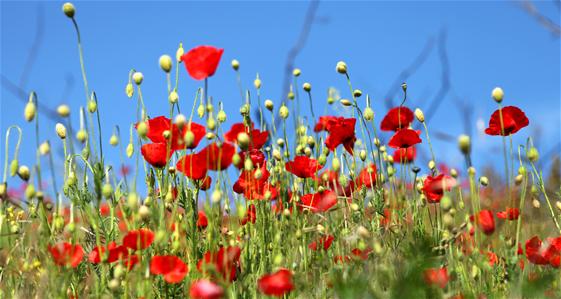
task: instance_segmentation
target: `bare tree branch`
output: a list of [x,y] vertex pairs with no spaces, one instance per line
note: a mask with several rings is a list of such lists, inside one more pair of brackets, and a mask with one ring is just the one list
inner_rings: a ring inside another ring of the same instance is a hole
[[[561,28],[558,24],[554,22],[549,18],[541,13],[534,4],[531,0],[523,0],[521,4],[523,9],[531,16],[535,18],[540,24],[548,30],[555,36],[558,38],[561,37]],[[555,1],[557,4],[558,6],[558,1]]]

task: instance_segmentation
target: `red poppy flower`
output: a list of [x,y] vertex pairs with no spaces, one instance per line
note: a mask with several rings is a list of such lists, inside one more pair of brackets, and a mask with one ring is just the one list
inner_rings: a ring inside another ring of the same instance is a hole
[[276,272],[271,274],[266,274],[261,277],[258,281],[258,285],[260,292],[266,295],[271,296],[276,296],[280,297],[288,293],[294,289],[294,286],[292,280],[292,273],[287,269],[283,268]]
[[248,134],[250,138],[250,143],[249,150],[254,149],[261,149],[268,139],[269,133],[266,131],[262,131],[255,129],[253,123],[249,126],[247,126],[243,123],[235,123],[228,132],[224,134],[224,140],[234,143],[238,143],[238,135],[244,132]]
[[419,132],[409,129],[403,129],[398,131],[393,135],[387,145],[393,148],[401,149],[410,147],[423,141],[419,137]]
[[240,160],[239,158],[239,163],[234,165],[239,169],[240,169],[245,166],[244,165],[245,160],[248,158],[252,161],[253,165],[259,167],[265,164],[265,157],[264,153],[260,150],[256,149],[251,149],[251,150],[239,152]]
[[401,107],[395,107],[389,110],[383,119],[381,123],[381,130],[386,131],[397,131],[401,129],[409,127],[412,122],[414,118],[414,113],[408,108],[403,106]]
[[549,238],[543,243],[536,235],[534,237],[528,240],[525,245],[526,251],[526,256],[529,262],[539,265],[545,265],[549,264],[555,267],[559,267],[561,259],[561,237],[555,238]]
[[337,196],[335,192],[330,190],[325,190],[320,192],[312,194],[307,194],[302,196],[300,200],[299,206],[303,209],[308,209],[315,213],[318,213],[328,211],[332,207],[337,204]]
[[188,267],[179,257],[171,255],[165,255],[163,256],[153,256],[151,260],[150,267],[150,272],[155,275],[163,275],[166,282],[171,283],[177,283],[181,282],[188,272]]
[[[188,148],[191,149],[195,148],[205,135],[206,131],[204,126],[193,122],[191,122],[182,128],[181,129],[168,118],[164,116],[159,116],[146,121],[148,131],[146,135],[153,143],[162,143],[166,144],[171,143],[171,150],[181,150],[186,148],[186,144],[183,142],[187,131],[191,131],[194,137],[193,141]],[[167,131],[171,135],[171,139],[166,139],[163,134]],[[137,123],[135,127],[139,127]]]
[[440,201],[443,196],[445,191],[450,191],[451,189],[456,183],[454,178],[441,174],[435,177],[429,176],[424,180],[423,187],[423,191],[429,203],[436,203],[440,202]]
[[199,182],[199,188],[204,191],[208,190],[211,187],[212,179],[211,177],[207,175],[207,176],[200,181]]
[[196,222],[197,227],[203,229],[207,227],[208,225],[208,219],[204,211],[198,211],[198,215],[197,224]]
[[123,239],[123,245],[133,250],[144,249],[150,246],[154,240],[155,236],[153,232],[149,229],[142,228],[144,229],[133,230],[129,231]]
[[[487,235],[489,235],[493,233],[495,229],[495,225],[494,216],[492,212],[488,210],[481,210],[476,218],[476,221],[480,229]],[[473,220],[473,216],[469,218],[471,218],[472,222]]]
[[213,143],[204,148],[198,155],[202,156],[206,160],[204,165],[207,165],[209,170],[213,170],[218,171],[223,170],[227,168],[232,164],[232,158],[235,153],[235,148],[232,144],[225,142],[220,147],[217,143]]
[[349,197],[351,196],[354,190],[356,185],[354,181],[349,181],[346,186],[342,186],[339,181],[339,172],[331,170],[327,170],[322,173],[313,179],[320,185],[335,191],[338,196]]
[[200,279],[191,284],[189,292],[190,297],[194,299],[219,299],[223,297],[224,291],[222,287],[208,280],[204,279]]
[[363,250],[362,250],[358,248],[354,248],[351,252],[354,257],[363,260],[367,260],[368,258],[368,257],[372,251],[372,249],[371,248],[367,248]]
[[439,287],[441,288],[445,288],[449,280],[448,271],[447,273],[447,268],[443,267],[444,268],[430,268],[425,270],[424,275],[425,282],[430,285],[434,285]]
[[355,130],[356,118],[350,118],[327,116],[321,116],[313,131],[318,132],[324,130],[326,130],[329,134],[325,142],[327,148],[332,151],[336,149],[339,145],[343,144],[346,150],[351,154],[353,154],[353,150],[355,141],[356,141]]
[[256,222],[256,209],[255,205],[251,204],[252,205],[249,205],[245,215],[240,222],[241,222],[242,225],[244,225],[249,222],[254,223]]
[[293,161],[290,161],[285,164],[285,169],[295,175],[301,178],[309,178],[314,177],[317,171],[323,167],[323,165],[320,165],[317,160],[310,158],[306,156],[296,156]]
[[[233,191],[237,193],[242,194],[249,200],[260,200],[265,199],[265,194],[269,193],[271,200],[277,198],[278,192],[275,187],[271,186],[267,181],[270,175],[264,163],[260,168],[257,168],[251,171],[243,170],[238,179],[235,183],[233,187]],[[257,175],[259,171],[261,173]]]
[[199,154],[190,154],[184,156],[180,158],[176,164],[176,169],[182,173],[186,176],[194,180],[200,180],[205,179],[207,176],[206,158]]
[[63,243],[58,243],[52,246],[48,246],[48,250],[49,250],[55,263],[60,266],[69,266],[75,268],[80,264],[83,258],[84,254],[82,247],[78,244],[73,244],[66,242],[61,242]]
[[169,152],[165,143],[150,143],[142,145],[141,149],[141,153],[144,158],[148,163],[154,167],[159,168],[166,166],[167,162],[171,156],[172,153],[170,149]]
[[319,132],[326,130],[330,122],[334,121],[338,118],[334,116],[320,116],[318,121],[315,125],[314,128],[314,132],[318,133]]
[[237,246],[233,246],[229,247],[221,247],[218,252],[206,252],[202,259],[197,263],[197,269],[204,273],[211,273],[213,272],[206,269],[211,269],[211,267],[217,272],[226,280],[231,282],[236,279],[236,272],[241,254],[241,249]]
[[507,207],[505,211],[497,212],[497,218],[501,219],[516,220],[519,218],[520,212],[518,208],[509,208]]
[[[515,133],[529,124],[529,120],[528,119],[523,111],[517,107],[513,106],[508,106],[495,111],[491,116],[489,123],[489,127],[485,129],[485,133],[489,135],[498,135],[507,136]],[[504,133],[501,129],[501,112],[502,114],[502,120],[504,127]]]
[[363,187],[370,188],[376,184],[377,169],[375,164],[371,164],[361,170],[356,180],[357,180],[357,184],[359,188]]
[[400,148],[395,150],[393,155],[393,159],[394,163],[406,164],[411,163],[415,160],[416,156],[416,148],[413,146],[405,148]]
[[118,260],[127,258],[128,254],[128,249],[122,245],[118,246],[115,242],[111,242],[107,247],[108,248],[101,246],[97,246],[89,253],[88,258],[89,262],[95,264],[101,263],[103,261],[110,263],[112,263]]
[[317,251],[318,249],[318,246],[320,246],[319,248],[323,248],[324,250],[328,250],[331,246],[334,240],[334,236],[332,235],[328,235],[323,237],[322,237],[317,240],[310,243],[308,247],[308,248],[312,250]]
[[185,143],[185,148],[189,149],[193,149],[197,147],[200,142],[206,134],[206,130],[205,126],[199,124],[194,122],[189,122],[180,132],[179,137],[183,136],[183,139],[186,135],[188,131],[189,132],[193,133],[194,138],[190,145],[188,146],[187,147]]
[[494,253],[490,251],[485,252],[486,256],[487,254],[489,265],[492,267],[497,264],[498,264],[499,260],[498,256]]
[[212,76],[215,72],[217,68],[224,50],[210,46],[199,46],[192,49],[182,56],[181,55],[181,59],[185,65],[187,71],[192,78],[196,80],[202,80]]

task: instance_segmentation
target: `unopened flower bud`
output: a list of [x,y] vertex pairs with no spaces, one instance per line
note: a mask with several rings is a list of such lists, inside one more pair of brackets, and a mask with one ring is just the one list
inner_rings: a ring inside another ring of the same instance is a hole
[[356,99],[357,98],[361,97],[362,93],[362,91],[358,89],[356,89],[353,91],[353,95]]
[[12,176],[12,177],[16,175],[19,167],[19,163],[17,159],[15,159],[11,161],[10,166],[10,176]]
[[187,121],[186,117],[182,114],[178,114],[175,118],[175,123],[180,129],[184,127],[186,125]]
[[418,108],[416,108],[414,112],[415,116],[419,122],[423,123],[425,120],[424,114],[422,110]]
[[172,91],[171,91],[168,97],[168,101],[173,104],[177,103],[178,101],[178,93],[174,90]]
[[366,107],[363,113],[364,119],[367,121],[372,121],[374,118],[374,112],[370,107]]
[[125,92],[128,98],[132,98],[132,97],[134,94],[134,89],[133,84],[129,82],[130,83],[127,83],[125,90]]
[[254,87],[257,89],[260,89],[262,83],[260,79],[258,73],[256,77],[256,78],[253,83],[254,83]]
[[556,208],[560,211],[561,211],[561,201],[556,201],[555,206],[556,204]]
[[311,91],[311,84],[307,82],[303,84],[303,87],[304,91],[309,92]]
[[481,178],[480,176],[480,182],[482,186],[488,186],[489,182],[488,178],[486,176],[482,176]]
[[288,117],[289,113],[289,112],[288,108],[284,105],[282,105],[279,110],[279,116],[280,114],[281,118],[286,119]]
[[538,150],[535,147],[531,147],[527,152],[527,157],[530,162],[536,162],[539,158],[539,154]]
[[534,208],[539,209],[541,205],[539,200],[535,198],[532,199],[532,204]]
[[139,200],[138,195],[134,192],[132,192],[128,194],[127,199],[127,205],[131,210],[135,210],[138,208]]
[[25,191],[25,195],[27,199],[31,199],[36,195],[36,191],[34,185],[32,184],[28,184],[26,187]]
[[352,105],[352,102],[350,100],[346,99],[340,99],[340,102],[342,105],[347,107]]
[[164,72],[168,73],[171,71],[172,67],[172,58],[168,55],[162,55],[159,59],[159,63],[160,67]]
[[55,130],[59,138],[64,139],[66,138],[66,128],[63,124],[59,123],[58,122],[55,126]]
[[28,181],[30,177],[30,171],[29,167],[25,165],[21,165],[18,169],[17,173],[20,178],[25,181]]
[[236,72],[239,68],[240,64],[238,60],[234,59],[231,62],[232,69],[233,68]]
[[148,206],[144,205],[141,205],[138,210],[138,213],[140,217],[143,221],[146,221],[148,219],[149,219],[151,212]]
[[341,61],[339,61],[336,65],[336,69],[338,73],[342,74],[346,74],[347,72],[347,66],[345,62]]
[[30,122],[35,118],[36,110],[36,106],[34,102],[33,101],[29,101],[26,105],[24,109],[24,117],[26,121]]
[[264,104],[267,110],[268,109],[269,111],[273,111],[274,105],[273,101],[269,100],[271,99],[266,99],[268,100],[265,100]]
[[65,2],[67,3],[64,3],[62,9],[65,15],[69,18],[73,18],[75,14],[75,8],[73,4],[69,2]]
[[117,146],[119,142],[119,139],[117,135],[113,134],[110,138],[109,143],[113,146]]
[[89,100],[87,104],[88,111],[91,113],[95,113],[97,110],[97,102],[94,100]]
[[339,159],[336,157],[334,157],[332,161],[332,167],[333,171],[339,171],[341,165]]
[[142,138],[146,137],[148,131],[148,127],[145,121],[141,121],[143,122],[139,122],[136,129],[137,129],[137,131],[138,135]]
[[217,115],[217,119],[220,123],[224,123],[226,121],[227,117],[227,116],[224,110],[220,110]]
[[458,146],[461,152],[466,155],[470,153],[471,147],[470,137],[467,135],[466,135],[463,134],[458,137]]
[[301,75],[301,70],[297,68],[296,67],[293,71],[293,76],[297,77]]
[[70,114],[70,109],[68,105],[62,104],[57,107],[57,113],[58,113],[60,117],[68,117]]
[[516,185],[519,186],[523,181],[524,176],[520,174],[519,174],[515,177],[515,181],[514,179]]
[[184,54],[184,48],[182,47],[182,43],[180,43],[180,44],[177,51],[176,52],[176,59],[179,63],[181,62],[181,58]]
[[143,74],[140,72],[135,72],[134,74],[133,72],[132,78],[136,85],[140,85],[142,83],[143,79]]
[[211,116],[210,116],[207,121],[207,128],[212,131],[214,131],[216,127],[216,123],[215,119]]
[[367,154],[365,150],[361,150],[359,153],[359,156],[362,161],[365,161],[367,157]]
[[50,153],[50,146],[49,142],[45,141],[39,147],[39,153],[42,155],[46,155]]
[[112,196],[113,192],[113,187],[108,183],[107,183],[103,185],[102,189],[102,193],[103,197],[108,198],[110,198]]
[[218,190],[220,189],[215,189],[217,190],[214,190],[211,196],[212,202],[215,203],[219,203],[221,201],[222,195],[222,191]]
[[432,160],[430,160],[428,164],[429,169],[434,170],[436,167],[436,163]]
[[497,103],[501,103],[503,99],[504,95],[504,91],[499,87],[497,87],[492,90],[492,97]]

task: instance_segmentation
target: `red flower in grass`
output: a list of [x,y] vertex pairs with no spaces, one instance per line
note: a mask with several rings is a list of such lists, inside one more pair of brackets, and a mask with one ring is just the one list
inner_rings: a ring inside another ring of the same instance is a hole
[[[148,131],[147,132],[146,137],[150,139],[154,143],[162,143],[166,144],[171,143],[171,151],[186,149],[186,145],[184,142],[184,138],[188,130],[191,131],[194,137],[193,141],[188,148],[191,149],[195,148],[205,135],[206,131],[204,126],[193,122],[191,122],[182,128],[181,129],[168,118],[164,116],[159,116],[146,121]],[[171,139],[164,137],[164,131],[171,135]],[[135,127],[139,127],[137,123]]]
[[424,279],[427,284],[437,286],[441,288],[445,288],[449,280],[448,271],[447,273],[447,268],[443,267],[444,268],[430,268],[425,270],[424,273]]
[[[529,124],[529,121],[525,114],[522,110],[517,107],[513,106],[508,106],[496,111],[491,115],[489,123],[489,127],[484,130],[487,135],[498,135],[507,136],[515,133]],[[502,120],[504,131],[501,128],[501,113],[502,115]]]
[[372,250],[371,248],[367,248],[363,250],[362,250],[358,248],[355,248],[351,250],[352,255],[356,258],[363,260],[367,260]]
[[396,132],[391,138],[388,143],[388,147],[389,146],[393,148],[400,149],[408,148],[423,141],[419,137],[419,132],[411,129],[403,129]]
[[519,218],[520,212],[518,208],[509,208],[507,207],[505,211],[497,212],[496,214],[498,219],[516,220]]
[[231,144],[226,142],[219,146],[216,142],[209,145],[202,150],[196,155],[200,155],[204,162],[204,166],[206,164],[209,170],[219,171],[228,168],[232,163],[232,158],[235,153],[235,147]]
[[542,242],[536,235],[534,237],[526,241],[525,247],[526,249],[526,256],[529,262],[539,265],[550,265],[557,268],[560,266],[561,258],[561,237],[555,238],[547,238],[545,242]]
[[265,157],[264,153],[260,150],[256,149],[251,149],[251,150],[239,152],[240,159],[238,163],[234,165],[239,169],[243,168],[245,160],[248,158],[252,161],[253,165],[259,167],[265,164]]
[[260,292],[266,295],[271,296],[275,296],[279,297],[292,291],[294,287],[292,280],[292,273],[287,269],[282,268],[276,272],[271,274],[266,274],[261,277],[258,281],[258,285]]
[[129,231],[123,239],[123,245],[133,250],[144,249],[148,247],[153,243],[155,236],[153,232],[149,229],[143,229],[133,230]]
[[217,68],[224,50],[219,48],[216,48],[212,46],[199,46],[192,49],[186,53],[181,57],[182,62],[184,63],[187,71],[192,78],[196,80],[202,80],[206,79],[214,74]]
[[204,211],[198,211],[198,218],[196,224],[198,228],[203,229],[207,227],[208,225],[208,219]]
[[383,119],[381,123],[381,130],[386,131],[397,131],[401,129],[409,127],[414,118],[413,112],[409,108],[401,106],[403,107],[395,107],[389,110]]
[[301,178],[309,178],[314,177],[316,173],[319,169],[323,168],[323,165],[320,165],[317,160],[310,158],[306,156],[296,156],[293,161],[290,161],[285,164],[285,169],[295,175]]
[[211,177],[207,175],[206,177],[205,177],[201,180],[198,183],[199,188],[204,191],[208,190],[211,187],[212,179]]
[[416,148],[413,146],[406,148],[400,148],[395,150],[393,156],[393,160],[395,163],[406,164],[410,163],[414,161],[416,157]]
[[249,205],[244,217],[240,221],[243,226],[249,222],[254,223],[256,222],[256,209],[255,205],[251,204],[252,205]]
[[164,167],[171,156],[172,151],[167,149],[166,143],[150,143],[142,145],[141,149],[141,153],[144,158],[148,163],[154,167],[159,168]]
[[97,264],[101,263],[103,261],[110,263],[112,263],[118,260],[126,258],[128,255],[128,249],[122,245],[118,246],[115,242],[111,242],[107,247],[97,246],[90,252],[88,256],[88,260],[90,263]]
[[78,244],[73,244],[66,242],[61,242],[63,243],[58,243],[52,246],[48,246],[48,249],[52,256],[53,260],[57,265],[62,266],[69,266],[75,268],[80,264],[83,258],[84,254],[82,247]]
[[176,169],[182,173],[186,176],[194,180],[199,180],[206,179],[208,170],[206,165],[206,158],[199,154],[189,154],[182,157],[177,161],[176,165]]
[[481,210],[476,217],[471,216],[469,220],[474,221],[474,219],[481,230],[482,230],[484,234],[489,235],[493,233],[495,229],[495,225],[494,216],[492,212],[488,210]]
[[204,279],[200,279],[191,284],[189,291],[189,296],[194,299],[219,299],[223,297],[224,291],[222,287],[208,280]]
[[314,128],[314,132],[318,133],[319,132],[326,130],[330,122],[334,121],[338,118],[335,116],[320,116],[317,123],[315,124]]
[[249,200],[262,200],[266,198],[265,194],[269,194],[271,200],[276,198],[278,195],[278,190],[267,181],[270,175],[270,174],[265,165],[264,164],[259,168],[251,171],[243,170],[238,179],[235,183],[233,187],[233,191],[237,193],[242,194]]
[[428,203],[436,203],[440,202],[440,201],[443,196],[445,191],[450,191],[453,186],[455,186],[456,182],[452,177],[447,176],[443,174],[441,174],[435,177],[429,176],[424,180],[423,187],[423,192],[427,199]]
[[318,184],[332,190],[336,192],[338,196],[350,197],[354,191],[356,185],[354,181],[350,181],[346,186],[342,186],[339,181],[339,172],[331,170],[327,170],[322,173],[313,179],[318,183]]
[[311,242],[308,247],[310,249],[316,251],[319,249],[317,248],[323,248],[324,250],[328,250],[331,246],[334,240],[334,236],[332,235],[328,235],[324,236],[315,241]]
[[353,154],[353,150],[355,141],[356,141],[355,130],[356,118],[350,118],[327,116],[322,116],[314,127],[314,131],[318,132],[324,130],[326,130],[329,134],[325,142],[327,148],[332,151],[336,149],[339,145],[343,144],[346,150],[351,154]]
[[312,194],[307,194],[302,196],[300,200],[299,206],[303,209],[308,209],[315,213],[326,212],[332,207],[337,204],[337,194],[333,191],[329,190],[325,190],[320,192]]
[[238,135],[245,132],[249,135],[250,139],[250,143],[249,150],[254,149],[261,149],[266,142],[267,142],[269,133],[266,131],[262,131],[255,129],[253,123],[249,126],[247,126],[243,123],[236,123],[232,125],[230,130],[224,134],[224,140],[234,143],[238,143]]
[[188,272],[188,267],[179,257],[171,255],[165,255],[163,256],[153,256],[151,260],[150,267],[150,272],[155,275],[163,275],[166,282],[171,283],[178,283],[182,281]]
[[201,260],[197,264],[197,269],[201,272],[205,274],[209,274],[216,273],[220,274],[222,278],[230,282],[236,279],[236,272],[241,254],[241,249],[237,246],[232,246],[230,247],[221,247],[218,252],[206,252]]
[[371,164],[361,170],[357,178],[357,182],[358,188],[364,187],[369,188],[370,188],[376,184],[377,170],[377,169],[375,164]]

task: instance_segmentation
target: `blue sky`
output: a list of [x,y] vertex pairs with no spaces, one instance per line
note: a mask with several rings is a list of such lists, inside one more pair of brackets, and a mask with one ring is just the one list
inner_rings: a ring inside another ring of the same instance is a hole
[[[524,143],[527,136],[539,136],[540,151],[549,151],[561,141],[560,98],[560,41],[514,2],[416,2],[321,2],[308,41],[294,63],[303,71],[298,83],[311,82],[315,105],[330,114],[339,113],[340,108],[326,105],[327,89],[332,86],[339,89],[343,97],[350,97],[345,79],[334,71],[338,60],[346,60],[354,87],[371,95],[378,124],[385,112],[384,97],[402,70],[414,61],[431,37],[435,43],[426,60],[408,80],[408,106],[426,109],[440,87],[442,65],[439,58],[438,38],[442,30],[446,32],[445,48],[449,60],[451,87],[429,124],[430,133],[442,132],[455,137],[466,132],[462,115],[467,113],[458,107],[457,100],[467,102],[473,107],[473,120],[469,125],[474,134],[475,163],[478,167],[502,162],[501,138],[479,135],[478,121],[485,126],[496,105],[489,96],[495,85],[505,89],[505,105],[517,105],[525,111],[531,124],[515,136],[515,144]],[[250,88],[257,72],[263,81],[262,95],[279,105],[284,66],[287,53],[297,39],[308,2],[88,2],[76,1],[76,17],[82,32],[89,86],[98,96],[106,143],[115,124],[122,128],[124,143],[128,138],[127,128],[135,119],[134,101],[127,98],[124,92],[129,70],[134,68],[144,73],[143,91],[149,114],[155,116],[168,113],[165,76],[157,64],[161,54],[174,54],[180,41],[187,49],[203,43],[226,49],[216,75],[210,79],[210,95],[225,103],[229,124],[240,120],[238,111],[240,100],[235,74],[230,67],[230,60],[238,58],[244,87]],[[41,102],[52,107],[65,103],[71,105],[74,126],[78,123],[77,107],[85,103],[74,30],[70,20],[61,13],[62,2],[1,2],[1,74],[13,82],[19,82],[34,40],[39,14],[43,15],[43,37],[25,88],[37,92]],[[34,139],[33,126],[22,121],[24,103],[2,86],[0,111],[2,132],[11,124],[17,123],[25,130],[21,163],[32,164]],[[180,102],[184,110],[191,106],[195,91],[202,83],[190,79],[180,64]],[[439,160],[462,168],[461,157],[454,144],[433,138]],[[559,21],[559,7],[551,1],[535,3],[548,17]],[[54,133],[54,123],[43,117],[41,121],[42,137],[57,143]],[[119,162],[117,149],[108,149],[108,161]],[[307,112],[307,102],[303,101],[302,109]],[[73,83],[65,93],[69,80]]]

